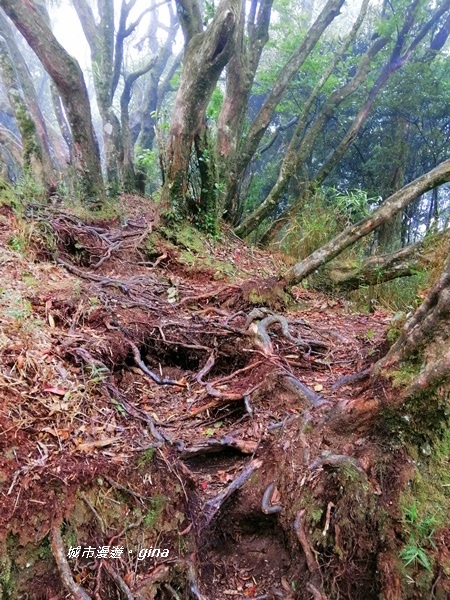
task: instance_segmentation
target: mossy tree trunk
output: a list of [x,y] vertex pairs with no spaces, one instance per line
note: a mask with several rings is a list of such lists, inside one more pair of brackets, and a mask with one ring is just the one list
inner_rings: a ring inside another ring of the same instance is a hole
[[450,159],[443,162],[434,169],[411,182],[383,202],[377,210],[358,223],[347,228],[327,243],[291,268],[286,277],[289,282],[293,284],[301,281],[320,267],[324,265],[337,256],[344,250],[363,237],[367,235],[401,211],[414,200],[426,192],[450,180]]
[[162,195],[163,206],[169,207],[180,217],[190,216],[193,207],[187,200],[189,162],[193,144],[197,139],[197,148],[201,148],[202,160],[208,161],[208,169],[200,169],[200,177],[201,195],[194,200],[197,205],[198,227],[214,233],[217,226],[215,220],[217,212],[216,205],[217,190],[211,184],[213,179],[210,174],[214,153],[206,146],[208,139],[205,133],[205,114],[207,106],[222,71],[234,52],[236,37],[242,12],[242,0],[222,0],[210,25],[204,30],[199,6],[196,1],[186,0],[178,0],[177,8],[185,39],[184,66],[171,120],[169,136],[166,149],[166,164],[167,170]]
[[428,265],[433,264],[433,256],[436,250],[437,244],[448,247],[449,235],[447,233],[436,236],[432,244],[428,245],[428,240],[407,246],[392,253],[372,256],[358,263],[354,261],[347,263],[331,263],[325,267],[324,271],[320,276],[320,283],[318,287],[322,289],[333,289],[341,291],[350,291],[358,289],[362,286],[376,285],[404,277],[408,277],[426,269]]
[[[356,398],[340,402],[334,409],[329,421],[329,425],[342,431],[346,429],[364,429],[375,423],[382,409],[397,410],[407,403],[412,412],[417,411],[424,430],[430,423],[427,413],[434,415],[436,420],[448,418],[448,400],[450,393],[450,254],[445,261],[443,272],[431,289],[423,303],[407,321],[398,339],[387,354],[375,364],[372,370],[372,376],[382,382],[386,382],[389,388],[391,380],[397,387],[394,393],[388,393],[383,401],[381,393],[377,398],[364,399]],[[401,384],[395,383],[395,378],[403,373]],[[435,426],[440,426],[436,421]]]
[[129,112],[129,106],[131,98],[133,86],[137,79],[152,69],[157,61],[156,57],[141,69],[134,72],[125,77],[124,87],[120,98],[121,114],[121,122],[123,145],[123,186],[125,192],[132,192],[136,190],[136,175],[134,167],[134,149],[130,127]]
[[[306,132],[306,120],[301,116],[282,165],[278,179],[267,197],[259,207],[244,219],[234,231],[240,236],[248,236],[276,209],[292,177],[300,170],[299,179],[303,182],[301,187],[306,192],[321,185],[346,154],[368,116],[377,97],[392,75],[397,71],[410,59],[417,47],[443,17],[450,8],[450,1],[447,0],[437,7],[433,14],[416,31],[420,15],[420,2],[415,0],[404,14],[403,21],[388,59],[380,71],[353,121],[336,148],[332,150],[320,168],[312,175],[307,173],[305,165],[314,148],[316,141],[320,136],[326,124],[333,116],[342,102],[361,86],[366,81],[373,59],[386,45],[391,39],[383,37],[376,39],[370,49],[361,57],[355,76],[343,86],[333,92]],[[300,193],[295,201],[289,204],[275,223],[270,224],[270,230],[265,235],[265,242],[273,240],[288,221],[301,207],[304,195]],[[435,51],[427,55],[427,60],[432,60],[436,55]]]
[[[409,152],[409,146],[407,142],[407,136],[409,127],[407,121],[398,115],[394,116],[394,129],[393,136],[387,135],[386,143],[389,143],[391,148],[396,158],[395,163],[389,171],[386,179],[385,190],[383,190],[382,197],[387,197],[401,188],[404,183],[404,179],[405,169]],[[397,215],[384,224],[378,229],[377,234],[378,249],[381,254],[389,253],[399,250],[402,244],[402,213],[397,213]]]
[[67,53],[59,43],[46,23],[45,18],[34,3],[30,0],[0,0],[0,5],[22,34],[40,60],[57,87],[63,102],[70,125],[74,143],[74,164],[77,171],[77,185],[80,196],[89,206],[98,207],[104,202],[104,191],[98,147],[92,125],[90,105],[82,71],[77,61]]
[[6,18],[0,13],[0,33],[2,37],[0,41],[0,68],[5,88],[22,138],[23,164],[24,168],[31,168],[32,172],[44,189],[51,190],[55,185],[55,178],[57,167],[52,156],[46,124],[40,108],[30,72],[17,45],[11,28]]
[[114,26],[114,3],[109,0],[98,0],[97,7],[100,22],[96,23],[91,7],[86,0],[74,0],[74,5],[90,48],[94,83],[97,101],[102,123],[102,132],[107,180],[110,192],[114,195],[117,193],[119,185],[119,174],[121,170],[123,159],[123,152],[120,125],[112,107],[113,91],[112,87],[114,71],[114,49],[115,45]]

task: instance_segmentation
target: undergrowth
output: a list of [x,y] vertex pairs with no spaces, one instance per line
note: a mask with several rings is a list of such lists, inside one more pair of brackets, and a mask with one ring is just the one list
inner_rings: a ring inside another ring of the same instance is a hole
[[404,566],[406,577],[414,581],[419,588],[425,586],[427,578],[422,571],[427,571],[431,577],[433,570],[440,567],[436,564],[437,556],[436,538],[439,531],[448,527],[448,516],[450,512],[450,427],[448,426],[437,436],[429,446],[420,448],[418,452],[411,449],[414,459],[414,475],[400,497],[400,505],[402,509],[401,531],[404,542],[399,554]]

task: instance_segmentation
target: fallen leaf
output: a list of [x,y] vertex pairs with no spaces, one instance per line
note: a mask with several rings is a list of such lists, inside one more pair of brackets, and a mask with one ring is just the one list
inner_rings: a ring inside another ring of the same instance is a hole
[[70,432],[68,429],[58,429],[50,427],[46,427],[41,430],[45,432],[46,432],[53,436],[61,439],[64,440],[68,439]]
[[88,452],[96,448],[99,448],[111,445],[121,438],[117,436],[118,437],[105,438],[98,440],[94,440],[96,441],[82,443],[78,445],[77,449],[83,452]]
[[61,396],[65,396],[66,392],[67,391],[60,388],[52,387],[51,386],[43,389],[43,391]]
[[275,487],[272,494],[270,501],[271,505],[275,505],[279,504],[281,497],[279,490]]
[[50,328],[54,329],[55,327],[55,322],[53,317],[50,312],[48,315],[48,320],[50,327]]

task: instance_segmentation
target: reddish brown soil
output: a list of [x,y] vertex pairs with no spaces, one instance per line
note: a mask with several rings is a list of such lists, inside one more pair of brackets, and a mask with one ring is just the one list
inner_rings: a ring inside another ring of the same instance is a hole
[[[309,568],[293,527],[295,515],[310,503],[309,530],[329,530],[320,543],[313,539],[328,598],[378,599],[384,581],[394,588],[388,561],[379,561],[395,544],[395,534],[382,548],[376,534],[378,509],[391,503],[398,491],[392,485],[398,474],[399,457],[384,464],[383,478],[379,477],[381,451],[376,436],[327,429],[325,420],[339,400],[349,398],[371,399],[375,392],[369,385],[350,383],[332,391],[333,382],[366,368],[386,351],[385,331],[391,316],[381,311],[371,314],[350,314],[346,302],[299,288],[291,292],[298,304],[286,309],[277,276],[282,265],[280,259],[249,249],[231,237],[210,253],[218,260],[234,266],[233,281],[217,280],[214,266],[198,271],[185,267],[176,248],[161,237],[152,256],[145,249],[145,239],[153,227],[151,207],[140,207],[123,226],[117,221],[88,225],[68,214],[48,215],[24,228],[9,211],[3,211],[0,223],[1,278],[0,403],[0,554],[10,557],[13,586],[3,582],[5,598],[67,598],[48,540],[51,527],[61,527],[66,552],[70,546],[124,545],[128,552],[109,563],[135,599],[201,597],[213,600],[232,598],[311,598],[306,586]],[[94,598],[119,598],[118,584],[98,559],[75,559],[68,562],[74,580]],[[269,329],[273,353],[264,352],[244,325],[255,305],[265,307],[288,318],[290,333],[308,344],[300,347],[284,336],[278,323]],[[350,478],[344,485],[336,468],[308,469],[323,451],[356,458],[364,473],[364,486]],[[261,467],[223,503],[209,522],[204,507],[234,481],[252,459],[260,459]],[[288,372],[327,402],[309,410],[312,420],[306,435],[300,426],[308,404],[283,383]],[[260,504],[265,490],[272,481],[276,486],[270,502],[284,506],[280,513],[265,515]],[[151,547],[170,548],[169,558],[137,561],[138,550]],[[136,346],[147,368],[174,385],[158,385],[139,368],[130,341]],[[28,236],[28,256],[11,249],[11,238],[20,235]],[[49,226],[57,246],[52,252],[43,242]],[[448,535],[443,533],[439,551],[448,563]],[[374,502],[370,519],[359,510],[361,504]],[[211,454],[204,447],[215,440],[225,445]],[[239,449],[230,448],[229,437],[238,442]],[[203,371],[213,355],[215,365]],[[251,409],[243,402],[247,393]],[[383,564],[384,579],[378,575]]]

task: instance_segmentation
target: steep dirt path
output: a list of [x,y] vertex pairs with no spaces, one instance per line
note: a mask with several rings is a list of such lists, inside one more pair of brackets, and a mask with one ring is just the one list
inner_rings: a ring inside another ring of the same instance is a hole
[[[298,303],[287,310],[282,290],[270,276],[277,273],[279,262],[232,240],[216,249],[191,250],[187,241],[182,248],[163,236],[152,237],[152,220],[136,215],[120,227],[116,222],[91,225],[64,213],[43,216],[30,237],[57,244],[51,257],[47,247],[35,248],[42,261],[36,262],[18,252],[21,233],[13,214],[4,210],[0,229],[2,277],[0,374],[2,423],[1,427],[0,582],[5,598],[63,598],[68,590],[77,598],[306,598],[377,598],[382,588],[396,585],[379,573],[383,552],[388,565],[392,539],[381,546],[378,536],[380,507],[387,507],[396,493],[391,484],[401,476],[393,461],[385,462],[376,437],[327,429],[327,420],[338,400],[358,394],[371,397],[374,391],[341,378],[366,369],[384,350],[384,335],[391,316],[380,312],[369,315],[349,314],[345,302],[299,289],[292,291]],[[168,549],[168,556],[147,555],[145,549]],[[229,283],[223,265],[232,265],[234,282]],[[211,255],[207,268],[201,251]],[[109,556],[98,551],[109,546]]]

